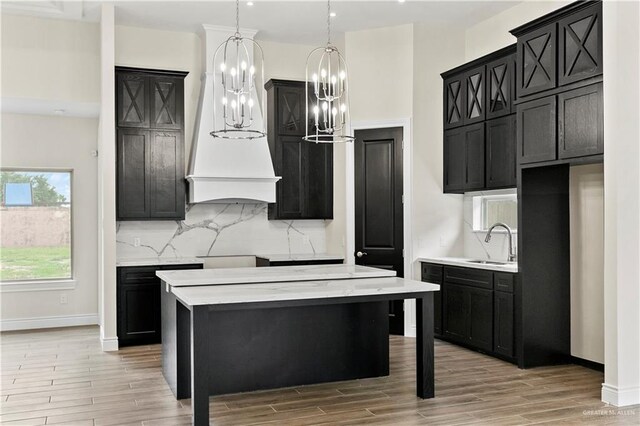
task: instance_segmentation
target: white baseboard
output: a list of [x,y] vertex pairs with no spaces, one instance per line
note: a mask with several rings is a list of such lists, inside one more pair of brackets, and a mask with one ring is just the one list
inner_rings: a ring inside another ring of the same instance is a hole
[[56,316],[50,317],[22,318],[16,319],[4,319],[0,320],[0,331],[30,330],[35,329],[52,328],[76,326],[89,325],[98,325],[98,314],[83,314],[81,315]]
[[119,349],[118,339],[117,337],[111,338],[102,338],[101,336],[100,342],[101,340],[101,344],[103,352],[118,351]]
[[622,407],[640,404],[640,386],[624,388],[621,388],[603,383],[601,395],[602,401],[617,407]]

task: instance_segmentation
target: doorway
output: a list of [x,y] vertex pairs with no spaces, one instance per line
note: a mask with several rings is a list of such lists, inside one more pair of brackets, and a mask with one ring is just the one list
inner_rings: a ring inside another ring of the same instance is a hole
[[[355,164],[355,264],[392,270],[396,271],[397,276],[404,277],[403,198],[403,154],[402,149],[403,127],[355,130],[354,154]],[[404,335],[404,300],[390,302],[389,311],[389,329],[391,334]]]

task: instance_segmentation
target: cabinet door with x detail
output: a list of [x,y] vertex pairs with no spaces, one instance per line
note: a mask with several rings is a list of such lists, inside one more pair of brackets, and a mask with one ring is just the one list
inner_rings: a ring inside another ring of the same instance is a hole
[[149,124],[149,82],[146,76],[133,73],[119,73],[117,76],[117,89],[116,93],[117,101],[117,126],[122,127],[148,128]]
[[150,127],[157,129],[181,129],[183,124],[182,121],[182,115],[177,112],[183,110],[182,104],[184,100],[182,79],[178,78],[159,76],[159,77],[149,77],[150,89]]
[[538,29],[518,38],[517,45],[517,58],[516,71],[517,93],[518,98],[551,89],[556,88],[556,23],[552,23]]
[[484,121],[485,117],[485,66],[483,65],[465,73],[464,78],[465,101],[464,120],[465,125],[474,123]]
[[509,114],[513,112],[514,87],[514,77],[515,55],[510,55],[488,63],[486,67],[487,89],[486,119],[491,119],[501,117]]
[[444,128],[447,129],[455,128],[464,124],[464,100],[463,75],[459,75],[444,80]]
[[560,86],[593,76],[602,74],[602,4],[598,2],[592,6],[574,13],[559,21],[558,35],[559,39],[559,57],[558,77]]

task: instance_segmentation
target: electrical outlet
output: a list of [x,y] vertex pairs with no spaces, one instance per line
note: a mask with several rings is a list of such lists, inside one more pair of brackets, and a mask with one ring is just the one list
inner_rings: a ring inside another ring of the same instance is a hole
[[140,238],[136,237],[135,239],[134,237],[134,247],[139,247],[141,243]]
[[61,294],[60,297],[60,304],[67,304],[68,302],[67,295],[65,294]]

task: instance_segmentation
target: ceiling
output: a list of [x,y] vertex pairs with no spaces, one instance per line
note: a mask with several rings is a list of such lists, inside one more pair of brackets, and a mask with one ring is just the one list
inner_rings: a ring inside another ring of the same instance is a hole
[[[393,0],[357,0],[345,1],[333,0],[331,9],[337,14],[332,20],[332,33],[337,33],[419,22],[451,25],[452,31],[472,25],[513,6],[521,1],[492,1],[447,1],[407,0],[403,3]],[[253,0],[254,6],[247,6],[247,0],[242,0],[240,6],[240,22],[242,27],[258,29],[258,39],[309,44],[319,44],[326,42],[326,2],[322,0],[293,0],[287,1]],[[169,30],[195,32],[203,23],[228,26],[235,26],[235,2],[231,0],[185,1],[115,1],[117,24]],[[2,11],[78,20],[78,4],[83,4],[82,20],[99,21],[100,0],[85,0],[84,2],[56,1],[26,2],[2,1]],[[65,9],[73,13],[64,14]],[[37,3],[40,7],[32,7]]]

